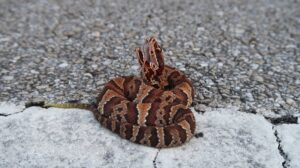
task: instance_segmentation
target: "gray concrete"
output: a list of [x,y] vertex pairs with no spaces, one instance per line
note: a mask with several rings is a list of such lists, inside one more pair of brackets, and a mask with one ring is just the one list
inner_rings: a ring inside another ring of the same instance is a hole
[[282,115],[299,113],[300,89],[300,58],[299,54],[300,30],[300,5],[299,1],[266,0],[262,1],[213,1],[209,0],[197,2],[196,0],[172,1],[168,0],[161,3],[157,1],[114,1],[109,0],[97,1],[44,0],[38,1],[22,1],[0,0],[0,7],[0,101],[18,101],[48,100],[59,102],[69,100],[93,101],[98,92],[109,79],[119,75],[128,75],[133,74],[138,70],[137,61],[133,52],[134,48],[142,44],[145,38],[151,35],[157,36],[165,51],[167,63],[182,69],[192,80],[196,88],[196,95],[195,108],[202,111],[209,107],[222,107],[232,104],[240,107],[242,111],[257,113],[266,110]]
[[[0,117],[0,167],[81,167],[136,168],[196,168],[200,167],[215,168],[225,167],[230,168],[242,167],[253,168],[281,168],[284,161],[277,148],[278,147],[272,126],[268,121],[261,116],[253,114],[242,113],[233,108],[229,109],[210,110],[204,114],[195,113],[197,123],[196,134],[202,133],[202,137],[198,136],[182,146],[174,148],[160,150],[135,144],[123,139],[104,128],[95,120],[93,114],[88,111],[72,109],[65,110],[59,109],[44,109],[37,107],[30,107],[21,113],[12,115],[8,117]],[[294,156],[288,163],[297,162],[297,155],[300,151],[294,151]]]

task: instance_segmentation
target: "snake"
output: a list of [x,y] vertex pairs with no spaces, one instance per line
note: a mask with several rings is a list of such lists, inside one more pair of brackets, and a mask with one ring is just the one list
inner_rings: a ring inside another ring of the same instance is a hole
[[105,84],[102,91],[98,95],[95,104],[74,103],[52,104],[45,104],[44,107],[73,108],[77,108],[86,109],[92,111],[95,117],[100,123],[104,127],[117,134],[121,137],[135,143],[157,148],[166,148],[179,146],[190,140],[194,136],[196,125],[195,118],[190,108],[194,97],[194,89],[191,82],[183,72],[171,66],[165,65],[164,58],[164,54],[161,47],[158,43],[154,36],[147,38],[142,46],[134,49],[140,66],[140,77],[134,76],[123,76],[115,77]]

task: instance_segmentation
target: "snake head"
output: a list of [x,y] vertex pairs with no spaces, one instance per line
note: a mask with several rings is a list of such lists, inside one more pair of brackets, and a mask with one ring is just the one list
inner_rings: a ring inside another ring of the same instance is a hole
[[136,48],[135,51],[138,58],[139,63],[141,67],[141,70],[142,78],[146,81],[151,85],[156,87],[163,88],[165,84],[164,85],[165,81],[162,80],[162,76],[164,68],[164,57],[162,49],[159,45],[154,37],[153,36],[147,39],[146,38],[145,44],[140,48]]

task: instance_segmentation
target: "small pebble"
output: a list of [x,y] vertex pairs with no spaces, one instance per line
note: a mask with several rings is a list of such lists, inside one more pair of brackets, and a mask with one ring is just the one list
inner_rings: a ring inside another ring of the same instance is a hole
[[68,66],[68,63],[63,63],[59,64],[60,69],[61,68],[64,68]]
[[194,110],[201,112],[205,112],[207,110],[207,106],[203,104],[197,104],[194,108],[196,109]]
[[297,105],[296,104],[296,103],[293,99],[289,98],[287,98],[286,101],[287,104],[291,106]]
[[2,79],[8,81],[15,79],[14,78],[14,76],[3,76]]

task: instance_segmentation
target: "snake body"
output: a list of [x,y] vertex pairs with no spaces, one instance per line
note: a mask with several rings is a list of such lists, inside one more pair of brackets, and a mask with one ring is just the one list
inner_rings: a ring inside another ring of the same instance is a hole
[[[179,146],[188,141],[193,137],[196,125],[194,116],[189,107],[192,103],[194,95],[194,90],[190,81],[183,73],[176,69],[164,64],[164,58],[162,50],[158,44],[154,37],[150,37],[141,48],[137,48],[136,52],[141,68],[141,77],[129,76],[116,77],[108,82],[104,87],[102,92],[98,95],[96,109],[92,110],[97,120],[106,128],[126,139],[139,144],[160,148]],[[70,105],[69,108],[74,106]]]

